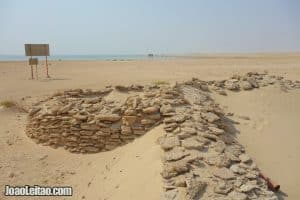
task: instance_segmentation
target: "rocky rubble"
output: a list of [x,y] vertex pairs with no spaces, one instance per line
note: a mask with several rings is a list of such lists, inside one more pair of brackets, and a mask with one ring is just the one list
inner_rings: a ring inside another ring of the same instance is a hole
[[[292,90],[290,89],[300,88],[300,81],[296,81],[286,80],[283,77],[279,76],[269,75],[267,72],[263,73],[253,72],[249,72],[244,75],[235,75],[231,77],[231,78],[227,80],[215,81],[210,81],[208,82],[209,88],[218,93],[222,95],[226,95],[226,90],[234,91],[247,90],[251,90],[256,88],[265,87],[269,85],[278,85],[283,91]],[[195,78],[194,82],[199,82],[199,80]],[[198,83],[193,83],[194,85]]]
[[[249,90],[269,85],[278,84],[286,89],[300,88],[300,83],[285,80],[280,77],[270,76],[264,73],[248,73],[243,76],[233,76],[230,80],[206,82],[196,79],[172,86],[165,85],[161,86],[154,85],[148,86],[117,86],[113,89],[109,88],[97,91],[76,89],[54,94],[31,109],[26,130],[27,135],[38,143],[55,147],[62,147],[73,153],[93,153],[110,150],[127,143],[144,134],[152,128],[162,123],[167,134],[157,140],[164,152],[162,157],[163,167],[161,174],[164,184],[164,193],[161,198],[166,200],[185,199],[189,200],[206,199],[235,199],[239,200],[254,199],[277,199],[274,193],[268,190],[266,182],[259,175],[259,170],[240,144],[236,140],[234,135],[229,128],[232,125],[223,112],[210,96],[211,89],[225,96],[226,90]],[[107,98],[114,91],[128,94],[124,102]]]

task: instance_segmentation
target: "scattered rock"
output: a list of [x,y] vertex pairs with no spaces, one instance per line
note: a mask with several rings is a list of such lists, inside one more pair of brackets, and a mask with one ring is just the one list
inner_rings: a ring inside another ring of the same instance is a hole
[[246,163],[251,161],[251,157],[250,159],[249,155],[245,154],[241,154],[239,157],[239,160],[240,158],[241,162]]
[[240,83],[240,87],[244,90],[251,90],[253,88],[251,83],[250,83],[247,81],[243,81]]
[[176,146],[180,146],[180,142],[178,138],[179,137],[173,136],[169,137],[163,137],[159,142],[161,146],[161,148],[165,149],[163,150],[167,150],[171,149]]
[[228,169],[224,167],[222,168],[218,168],[213,171],[213,175],[224,180],[236,179],[235,178],[236,176]]

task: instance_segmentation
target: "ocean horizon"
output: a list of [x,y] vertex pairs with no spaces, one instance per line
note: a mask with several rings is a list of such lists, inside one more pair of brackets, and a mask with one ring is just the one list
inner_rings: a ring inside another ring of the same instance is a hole
[[[68,61],[75,60],[138,60],[147,59],[168,58],[171,56],[154,55],[153,57],[151,56],[140,54],[129,54],[127,55],[52,55],[48,56],[48,60],[53,61],[61,61],[70,60]],[[29,57],[28,57],[24,55],[0,55],[0,61],[27,61]],[[38,58],[40,60],[45,60],[45,56],[34,56],[34,58]]]

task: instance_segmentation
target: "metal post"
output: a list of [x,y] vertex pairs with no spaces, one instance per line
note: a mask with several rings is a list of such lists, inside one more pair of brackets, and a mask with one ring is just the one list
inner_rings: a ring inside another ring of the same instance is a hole
[[46,68],[47,78],[51,78],[50,77],[48,73],[48,66],[47,55],[46,57]]
[[[33,74],[33,66],[31,65],[30,64],[31,68],[31,75],[32,79],[34,79]],[[32,55],[31,58],[32,60]]]
[[36,64],[36,79],[38,79],[38,69]]

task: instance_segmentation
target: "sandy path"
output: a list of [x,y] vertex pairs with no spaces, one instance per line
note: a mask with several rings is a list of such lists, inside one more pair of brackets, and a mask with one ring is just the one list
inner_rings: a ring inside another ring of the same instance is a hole
[[[1,154],[0,161],[0,186],[1,190],[6,184],[15,185],[47,185],[51,186],[58,185],[65,185],[72,186],[74,191],[72,199],[91,199],[102,200],[107,199],[119,200],[123,199],[127,200],[134,199],[159,199],[162,190],[161,175],[160,177],[161,168],[160,147],[156,143],[157,138],[164,133],[161,127],[157,127],[144,136],[131,143],[109,152],[88,155],[72,154],[62,149],[54,149],[36,144],[25,135],[24,129],[26,114],[13,111],[9,111],[1,109],[0,114],[0,150]],[[21,199],[12,197],[4,197],[2,192],[1,192],[0,199]],[[68,198],[61,198],[57,197],[57,199],[70,199]],[[53,198],[42,198],[44,199],[54,199]]]

